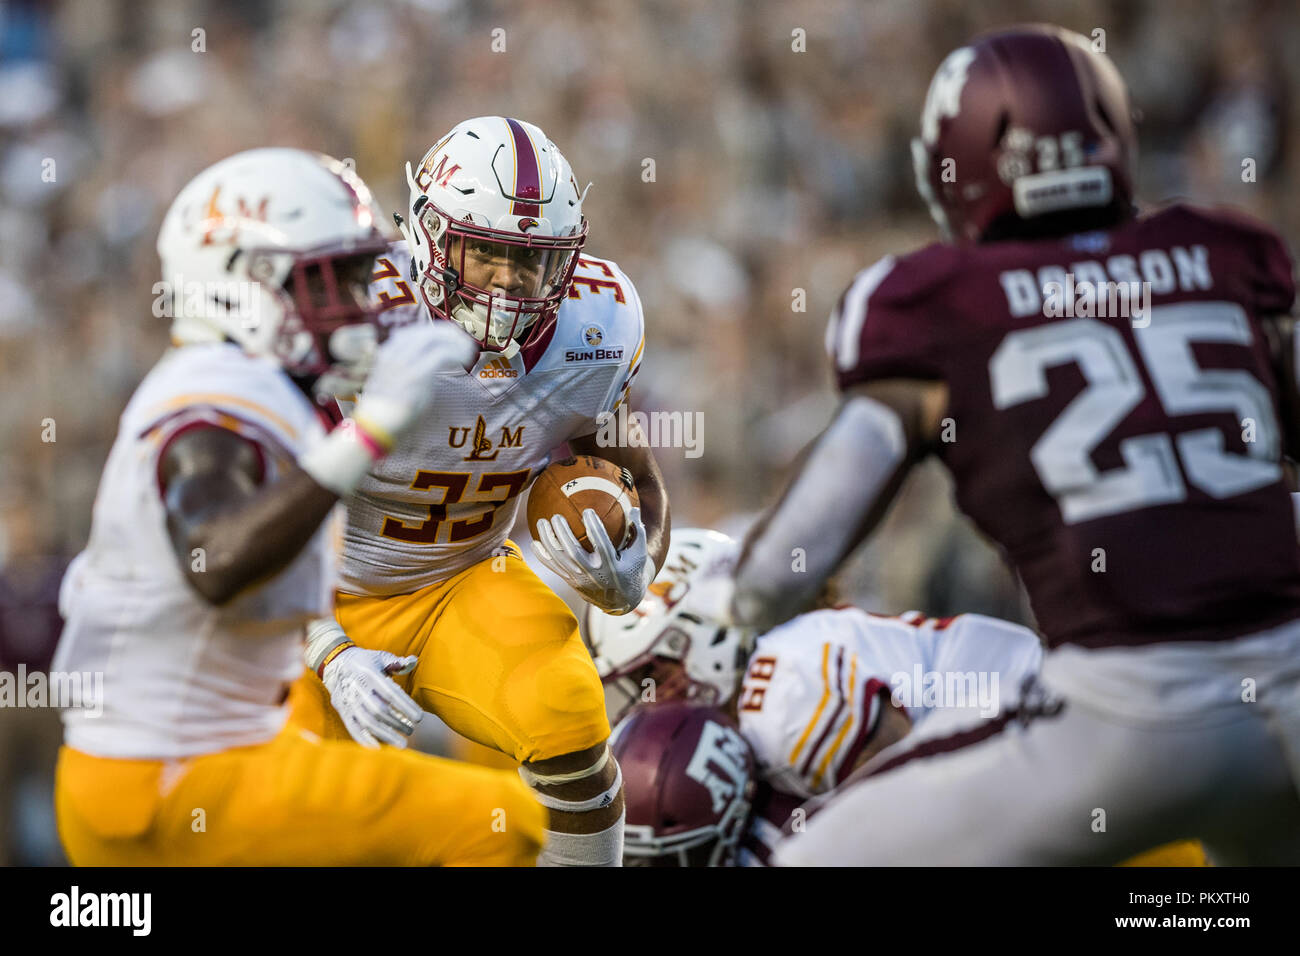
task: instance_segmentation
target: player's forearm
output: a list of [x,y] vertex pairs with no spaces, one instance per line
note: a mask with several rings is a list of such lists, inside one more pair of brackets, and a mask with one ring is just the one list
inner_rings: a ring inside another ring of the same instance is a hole
[[[204,599],[215,606],[225,604],[246,589],[282,571],[303,550],[339,498],[335,493],[321,486],[300,468],[292,467],[272,485],[261,487],[244,499],[212,511],[194,512],[179,508],[169,513],[169,528],[176,553],[189,582]],[[182,493],[193,498],[204,493],[200,487],[191,487]]]
[[656,467],[653,474],[633,476],[640,504],[642,520],[646,531],[648,553],[656,569],[663,568],[669,546],[671,525],[669,501],[662,478]]
[[766,631],[808,608],[833,572],[880,520],[910,465],[907,436],[898,415],[888,406],[867,396],[852,396],[842,405],[835,419],[817,441],[782,497],[748,536],[736,571],[732,615],[736,623]]

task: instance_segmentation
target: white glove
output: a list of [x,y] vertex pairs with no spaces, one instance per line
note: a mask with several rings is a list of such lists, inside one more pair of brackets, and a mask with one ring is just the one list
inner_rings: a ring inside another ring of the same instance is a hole
[[539,561],[559,576],[588,601],[608,613],[621,615],[637,607],[656,574],[654,564],[647,554],[645,530],[638,507],[630,511],[630,521],[634,529],[634,539],[618,554],[603,524],[591,508],[582,513],[587,536],[595,550],[590,554],[582,547],[563,516],[557,515],[548,520],[538,519],[533,551]]
[[360,399],[349,419],[298,457],[298,465],[319,484],[346,499],[377,460],[381,459],[434,400],[438,375],[457,370],[472,368],[480,350],[476,342],[453,322],[438,320],[401,327],[381,345]]
[[354,740],[366,747],[376,749],[381,742],[402,749],[423,715],[422,709],[390,677],[409,673],[419,662],[415,656],[400,658],[386,651],[376,651],[348,645],[327,659],[321,675],[334,706]]
[[447,372],[472,368],[479,354],[479,345],[454,322],[437,320],[400,327],[381,345],[352,417],[358,425],[389,448],[431,404],[435,394],[437,377]]

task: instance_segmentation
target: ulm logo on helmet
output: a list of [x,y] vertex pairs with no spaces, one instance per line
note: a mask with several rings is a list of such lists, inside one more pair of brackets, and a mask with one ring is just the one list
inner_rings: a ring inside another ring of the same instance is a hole
[[539,224],[538,220],[530,217],[518,219],[518,228],[520,232],[526,232],[532,228],[537,228]]
[[[435,148],[425,158],[415,176],[415,182],[420,189],[427,192],[435,180],[442,189],[447,187],[452,176],[462,168],[459,164],[453,164],[447,169],[448,156],[444,155],[437,157]],[[438,163],[435,168],[435,157]]]
[[263,223],[267,222],[267,208],[270,198],[264,195],[256,206],[252,206],[242,197],[236,198],[236,208],[233,214],[223,213],[218,203],[222,186],[218,185],[214,189],[205,209],[201,225],[203,232],[202,246],[217,244],[233,244],[237,239],[240,227],[244,222],[251,220]]

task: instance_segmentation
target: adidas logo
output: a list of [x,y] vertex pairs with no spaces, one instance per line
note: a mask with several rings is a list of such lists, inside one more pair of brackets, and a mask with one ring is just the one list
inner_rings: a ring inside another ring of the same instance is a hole
[[501,378],[518,378],[518,372],[506,359],[498,357],[489,361],[479,373],[479,377],[484,379]]

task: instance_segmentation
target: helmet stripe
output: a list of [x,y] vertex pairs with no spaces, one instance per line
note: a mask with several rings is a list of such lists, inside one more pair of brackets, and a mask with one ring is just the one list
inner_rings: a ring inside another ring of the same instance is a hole
[[541,184],[538,157],[530,137],[518,121],[508,117],[506,121],[512,134],[515,157],[515,181],[513,194],[512,215],[540,217]]

